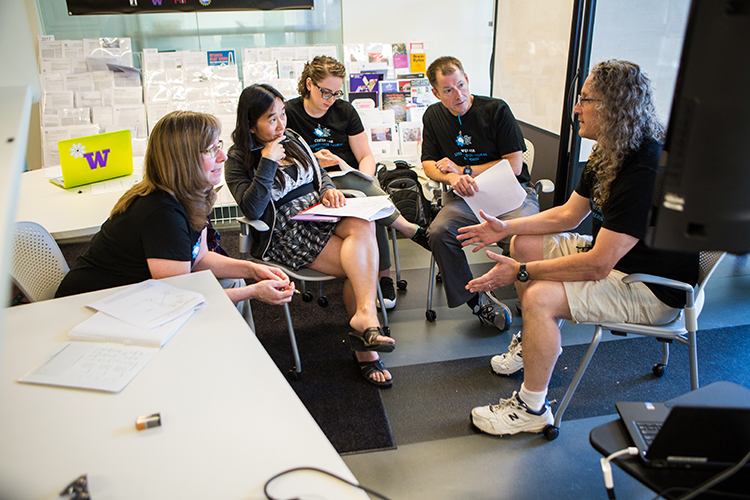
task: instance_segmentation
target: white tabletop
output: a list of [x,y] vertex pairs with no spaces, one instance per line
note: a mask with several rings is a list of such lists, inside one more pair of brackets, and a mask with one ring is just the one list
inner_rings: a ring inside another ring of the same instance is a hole
[[21,175],[21,185],[16,216],[16,220],[38,222],[57,240],[93,235],[98,231],[121,196],[123,191],[95,195],[91,193],[91,184],[74,188],[64,189],[51,183],[45,175],[44,169],[25,172]]
[[[201,292],[207,301],[120,394],[16,383],[18,379],[67,339],[67,330],[94,313],[83,305],[114,292],[107,290],[6,309],[6,327],[0,345],[0,497],[20,499],[50,499],[81,474],[88,474],[90,492],[95,499],[263,499],[263,483],[273,475],[291,467],[316,466],[354,481],[352,475],[211,274],[204,272],[165,280],[175,286]],[[320,476],[306,473],[282,480],[276,493],[287,498],[316,491],[319,499],[367,498],[363,493]],[[143,431],[135,430],[135,417],[160,412],[163,426]]]

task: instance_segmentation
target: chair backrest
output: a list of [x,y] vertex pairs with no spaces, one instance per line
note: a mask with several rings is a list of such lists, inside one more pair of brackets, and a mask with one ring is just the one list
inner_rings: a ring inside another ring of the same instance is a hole
[[39,224],[32,222],[16,222],[11,267],[11,276],[14,282],[28,299],[33,302],[53,298],[58,287],[63,278],[69,270],[67,263],[58,245],[49,233]]
[[704,251],[699,253],[699,274],[698,281],[695,287],[695,309],[699,315],[702,310],[705,299],[704,287],[726,254],[725,252],[717,251]]
[[534,157],[534,146],[532,142],[527,139],[524,139],[527,150],[523,154],[523,160],[526,164],[530,175],[533,169]]

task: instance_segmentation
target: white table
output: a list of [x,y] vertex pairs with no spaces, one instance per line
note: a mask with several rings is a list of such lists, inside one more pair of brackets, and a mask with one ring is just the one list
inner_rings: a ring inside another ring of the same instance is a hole
[[21,175],[21,184],[16,217],[17,221],[32,221],[41,224],[56,240],[60,240],[90,236],[99,231],[100,227],[108,217],[112,209],[123,193],[122,191],[91,195],[91,184],[69,189],[64,189],[49,182],[45,175],[44,169],[25,172]]
[[[87,473],[93,499],[182,499],[263,499],[263,483],[274,474],[293,467],[314,465],[354,481],[352,475],[211,274],[204,272],[165,280],[175,286],[201,292],[207,301],[120,394],[16,383],[19,378],[67,339],[67,330],[94,313],[83,305],[114,292],[107,290],[9,308],[0,348],[0,497],[12,499],[50,499],[81,474]],[[366,499],[365,494],[324,477],[305,473],[280,480],[281,489],[275,493],[288,498],[315,490],[322,499]],[[135,430],[135,417],[160,412],[163,426],[143,431]],[[322,489],[310,490],[313,484]]]

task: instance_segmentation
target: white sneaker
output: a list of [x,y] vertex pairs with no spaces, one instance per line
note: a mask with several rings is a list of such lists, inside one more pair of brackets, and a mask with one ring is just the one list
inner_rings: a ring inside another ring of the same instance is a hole
[[[494,372],[501,375],[509,375],[517,372],[523,368],[521,336],[521,331],[514,336],[512,341],[508,348],[508,352],[491,357],[491,365]],[[564,351],[561,347],[558,356]]]
[[511,325],[512,319],[512,314],[509,307],[497,299],[490,293],[480,292],[479,300],[478,304],[475,308],[474,313],[479,319],[482,324],[489,323],[493,325],[502,331],[507,331]]
[[523,367],[521,336],[520,330],[513,338],[508,348],[508,352],[501,354],[492,357],[491,362],[492,369],[495,373],[503,375],[509,375],[520,371]]
[[490,434],[502,436],[516,434],[522,432],[541,433],[546,426],[553,424],[554,420],[549,403],[545,400],[543,408],[538,412],[531,410],[520,398],[515,390],[510,399],[501,399],[498,405],[490,405],[474,408],[471,413],[472,424],[482,431]]

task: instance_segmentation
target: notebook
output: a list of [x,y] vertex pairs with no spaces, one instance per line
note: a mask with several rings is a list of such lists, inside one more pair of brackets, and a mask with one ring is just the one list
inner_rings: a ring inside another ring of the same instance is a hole
[[646,465],[658,467],[670,466],[687,467],[726,467],[738,463],[750,450],[750,407],[690,406],[668,406],[663,403],[635,402],[617,402],[616,407],[627,430],[642,459]]
[[50,179],[51,182],[64,188],[70,188],[132,174],[133,170],[133,161],[130,129],[58,141],[58,147],[62,173],[62,177]]

